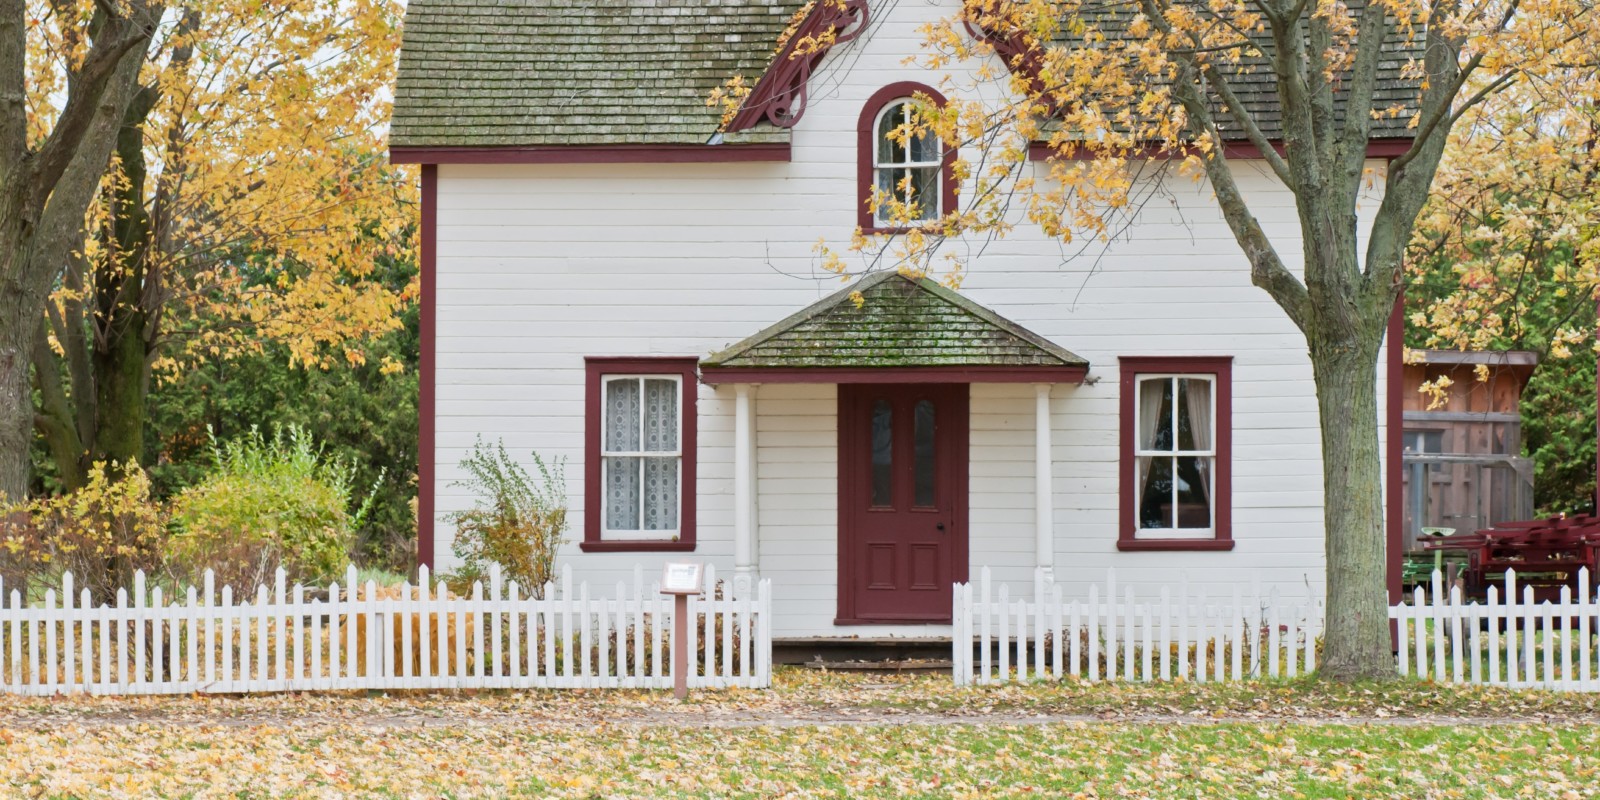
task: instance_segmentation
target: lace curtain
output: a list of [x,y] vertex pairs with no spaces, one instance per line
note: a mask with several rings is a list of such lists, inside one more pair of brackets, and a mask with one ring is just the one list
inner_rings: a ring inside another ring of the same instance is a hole
[[606,381],[604,425],[606,528],[612,530],[673,531],[678,527],[680,457],[678,453],[679,409],[679,385],[674,379],[626,378]]

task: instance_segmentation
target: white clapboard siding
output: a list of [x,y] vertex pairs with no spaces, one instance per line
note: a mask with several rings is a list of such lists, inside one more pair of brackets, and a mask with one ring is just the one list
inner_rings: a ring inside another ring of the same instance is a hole
[[1446,587],[1443,576],[1435,570],[1427,590],[1417,586],[1408,603],[1390,607],[1389,616],[1396,628],[1398,674],[1443,683],[1464,683],[1583,692],[1600,691],[1597,669],[1600,652],[1593,640],[1600,607],[1590,573],[1586,568],[1578,572],[1576,593],[1571,586],[1562,586],[1556,599],[1536,601],[1533,586],[1519,585],[1516,571],[1507,571],[1502,587],[1490,585],[1484,602],[1464,602],[1459,585]]
[[1192,592],[1184,579],[1174,596],[1170,586],[1148,593],[1118,583],[1116,570],[1108,570],[1104,585],[1091,585],[1085,598],[1065,599],[1062,586],[1037,575],[1032,599],[1013,599],[1009,585],[994,586],[986,566],[975,583],[956,584],[953,601],[953,675],[959,685],[1071,677],[1089,680],[1153,681],[1178,679],[1205,682],[1292,677],[1314,671],[1323,616],[1321,600],[1308,596],[1285,598],[1276,587],[1264,595],[1257,584],[1248,593],[1236,585],[1226,597],[1209,596],[1204,587]]
[[[131,592],[120,588],[113,604],[94,605],[85,589],[74,603],[72,575],[64,575],[60,599],[52,588],[38,604],[27,604],[18,588],[0,592],[0,691],[16,695],[250,693],[320,690],[514,688],[670,688],[675,604],[636,567],[631,583],[617,582],[612,593],[592,593],[587,582],[574,584],[570,567],[564,567],[559,581],[546,585],[538,598],[492,569],[488,584],[475,583],[466,599],[450,594],[443,583],[432,585],[424,567],[417,585],[380,589],[371,582],[359,585],[352,567],[344,583],[321,587],[289,586],[281,569],[271,587],[257,586],[252,603],[235,603],[232,586],[218,590],[209,571],[200,587],[169,596],[138,573]],[[718,583],[713,566],[705,575],[711,594],[688,598],[689,686],[700,688],[767,688],[771,682],[771,581],[743,576]]]

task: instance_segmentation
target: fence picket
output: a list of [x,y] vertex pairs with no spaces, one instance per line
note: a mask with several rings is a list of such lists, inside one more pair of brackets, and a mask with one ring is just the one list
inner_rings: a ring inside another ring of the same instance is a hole
[[1141,619],[1143,652],[1141,677],[1144,682],[1151,682],[1153,669],[1152,655],[1153,643],[1152,620],[1149,603],[1141,605]]
[[76,690],[75,652],[74,648],[75,636],[79,615],[73,604],[74,596],[73,590],[74,582],[73,575],[69,572],[63,575],[61,600],[63,614],[62,637],[62,647],[64,655],[64,681],[69,692]]
[[1562,586],[1560,593],[1559,618],[1561,633],[1560,637],[1561,645],[1561,675],[1560,679],[1563,684],[1570,687],[1574,680],[1571,647],[1572,642],[1571,617],[1572,608],[1570,587]]
[[1135,655],[1135,639],[1134,635],[1135,605],[1134,593],[1132,587],[1125,587],[1124,593],[1125,601],[1122,607],[1123,655],[1123,680],[1134,681],[1136,660]]
[[1587,567],[1580,568],[1578,579],[1578,599],[1579,629],[1578,633],[1579,651],[1579,690],[1592,691],[1591,678],[1591,619],[1596,610],[1594,601],[1595,597],[1590,583],[1591,575]]
[[[156,586],[152,593],[151,606],[155,611],[155,615],[152,619],[151,678],[152,684],[162,684],[167,673],[164,663],[164,649],[166,610],[166,603],[162,587]],[[50,680],[51,684],[56,684],[53,671]],[[54,655],[55,649],[53,642],[49,649]],[[54,665],[53,657],[50,664]],[[150,691],[155,691],[154,686]]]
[[1107,569],[1107,586],[1104,598],[1105,620],[1104,632],[1105,640],[1105,679],[1116,680],[1118,673],[1117,669],[1118,649],[1117,592],[1115,568]]
[[21,628],[22,622],[22,599],[20,590],[14,588],[11,592],[10,654],[10,670],[9,679],[6,683],[12,692],[19,694],[25,692],[25,685],[22,674]]
[[1100,633],[1099,617],[1100,613],[1099,588],[1097,584],[1091,584],[1087,609],[1088,626],[1087,635],[1088,650],[1086,655],[1087,667],[1087,679],[1091,682],[1097,681],[1099,676],[1099,651]]
[[997,642],[999,647],[998,660],[998,679],[1003,682],[1011,680],[1011,672],[1009,668],[1010,646],[1010,639],[1008,634],[1009,620],[1009,586],[1003,585],[999,589],[998,618],[998,631]]
[[1542,639],[1545,643],[1543,650],[1543,682],[1544,688],[1554,688],[1556,681],[1553,647],[1555,618],[1552,605],[1547,601],[1540,604],[1540,614]]

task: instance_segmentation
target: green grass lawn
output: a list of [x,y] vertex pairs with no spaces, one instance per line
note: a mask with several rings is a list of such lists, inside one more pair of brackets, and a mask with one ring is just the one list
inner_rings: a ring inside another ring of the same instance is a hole
[[1040,725],[915,725],[724,729],[631,726],[585,731],[516,727],[380,730],[261,727],[172,729],[121,727],[7,734],[0,748],[0,784],[7,796],[81,797],[293,796],[834,797],[1056,796],[1336,798],[1591,797],[1600,778],[1600,730],[1565,726],[1358,726],[1277,723],[1204,725],[1071,723]]
[[948,797],[1579,798],[1600,795],[1600,728],[1594,697],[1456,689],[1416,683],[1337,687],[1305,681],[1289,684],[1139,686],[1077,683],[956,690],[947,677],[841,676],[782,670],[776,690],[699,693],[686,705],[658,692],[520,692],[516,693],[90,699],[27,701],[0,708],[0,797],[545,797]]

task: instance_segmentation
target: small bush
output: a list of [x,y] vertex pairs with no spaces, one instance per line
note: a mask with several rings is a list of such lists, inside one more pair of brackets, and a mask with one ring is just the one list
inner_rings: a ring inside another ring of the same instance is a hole
[[292,581],[323,583],[338,578],[349,561],[356,532],[371,496],[352,514],[353,468],[343,461],[327,458],[303,428],[289,425],[268,438],[257,429],[222,445],[212,442],[216,470],[173,500],[173,561],[180,578],[193,581],[199,571],[209,567],[217,572],[218,583],[244,588],[266,581],[275,569],[283,566]]
[[0,579],[4,579],[7,596],[13,588],[34,599],[47,588],[60,589],[62,572],[72,572],[76,590],[88,588],[95,603],[112,603],[118,588],[132,588],[134,572],[141,570],[154,575],[160,566],[167,535],[165,514],[150,498],[150,479],[136,462],[120,466],[97,461],[90,470],[87,485],[72,494],[43,498],[0,508]]
[[502,442],[489,448],[479,439],[461,465],[470,477],[453,485],[470,489],[479,497],[472,509],[451,514],[446,518],[457,527],[452,550],[463,565],[451,585],[465,586],[482,577],[490,564],[500,564],[503,576],[520,584],[533,596],[542,597],[544,586],[553,577],[555,558],[568,524],[562,459],[547,463],[536,453],[532,455],[538,480],[508,455]]

